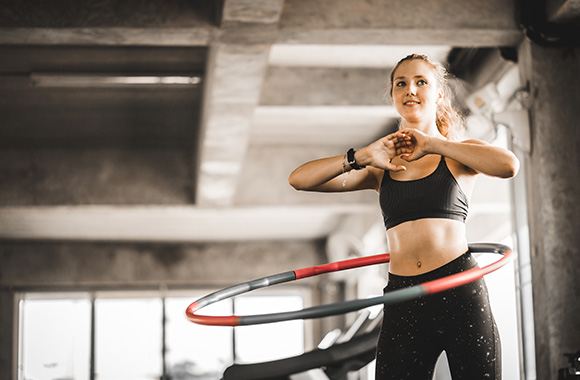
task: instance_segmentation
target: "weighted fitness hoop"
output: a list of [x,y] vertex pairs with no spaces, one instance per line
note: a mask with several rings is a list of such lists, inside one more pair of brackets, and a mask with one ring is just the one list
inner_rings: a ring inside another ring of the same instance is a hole
[[328,273],[389,262],[390,254],[383,254],[351,259],[277,274],[232,286],[210,294],[190,304],[186,310],[186,317],[192,322],[197,324],[215,326],[243,326],[279,322],[300,319],[311,319],[332,316],[354,311],[379,304],[393,304],[440,292],[472,282],[504,266],[513,259],[512,249],[504,245],[492,243],[469,244],[469,248],[472,253],[496,253],[504,256],[500,259],[482,268],[477,267],[466,271],[435,280],[386,293],[382,296],[365,299],[361,299],[316,306],[297,311],[245,316],[208,316],[196,314],[200,309],[217,302],[227,299],[258,289]]

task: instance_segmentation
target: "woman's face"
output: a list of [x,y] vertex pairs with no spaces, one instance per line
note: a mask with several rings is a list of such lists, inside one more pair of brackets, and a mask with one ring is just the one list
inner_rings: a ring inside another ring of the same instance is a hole
[[395,71],[392,86],[392,97],[394,106],[403,119],[412,122],[427,122],[435,120],[437,107],[437,103],[442,96],[442,91],[438,88],[435,70],[429,63],[416,59],[404,61]]

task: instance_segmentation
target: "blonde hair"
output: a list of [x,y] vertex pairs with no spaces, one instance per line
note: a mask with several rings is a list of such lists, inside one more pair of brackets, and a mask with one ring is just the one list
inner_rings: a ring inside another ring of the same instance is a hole
[[403,62],[411,60],[420,60],[426,62],[433,68],[436,75],[438,88],[442,91],[443,95],[437,106],[436,117],[436,124],[439,131],[442,135],[451,140],[457,140],[463,128],[463,118],[452,105],[453,93],[448,81],[451,76],[446,69],[441,63],[433,61],[427,55],[414,54],[410,54],[399,61],[392,70],[390,76],[390,82],[388,91],[388,95],[392,96],[394,76],[397,69]]

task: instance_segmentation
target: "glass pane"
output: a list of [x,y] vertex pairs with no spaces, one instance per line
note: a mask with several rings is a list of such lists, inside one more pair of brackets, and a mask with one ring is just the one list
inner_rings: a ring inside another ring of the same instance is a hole
[[[196,299],[189,298],[167,298],[166,303],[166,354],[167,372],[173,378],[183,380],[209,380],[220,379],[225,369],[233,363],[233,328],[229,327],[196,325],[185,318],[185,311],[188,305]],[[213,304],[202,310],[201,315],[232,315],[231,301],[227,300]]]
[[62,379],[89,380],[90,348],[90,301],[86,299],[60,299],[58,300],[24,300],[21,304],[22,319],[21,332],[22,345],[21,352],[21,379],[44,379],[51,380]]
[[95,306],[95,375],[98,380],[158,380],[162,374],[162,299],[144,299],[96,299]]
[[[236,327],[236,361],[240,363],[260,362],[274,360],[302,354],[304,350],[304,324],[303,320],[297,320],[270,324]],[[300,310],[303,306],[303,299],[299,296],[245,296],[234,299],[236,315],[247,315]]]
[[[520,380],[519,351],[518,318],[515,272],[513,261],[502,268],[484,277],[489,293],[490,303],[499,332],[501,338],[502,348],[501,352],[502,356],[502,372],[503,378]],[[477,261],[480,266],[486,266],[498,260],[500,256],[496,254],[486,253],[477,255]],[[513,247],[513,241],[509,238],[500,243]]]

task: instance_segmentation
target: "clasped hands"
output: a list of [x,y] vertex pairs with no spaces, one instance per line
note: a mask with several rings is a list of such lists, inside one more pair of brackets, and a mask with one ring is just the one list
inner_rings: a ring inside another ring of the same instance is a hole
[[371,165],[384,170],[397,171],[406,170],[405,165],[396,164],[391,161],[398,156],[403,160],[409,162],[416,160],[428,154],[425,147],[431,137],[418,130],[409,128],[397,131],[382,138],[367,146],[367,152],[371,157]]

